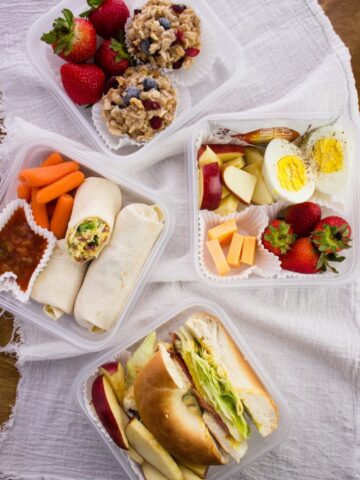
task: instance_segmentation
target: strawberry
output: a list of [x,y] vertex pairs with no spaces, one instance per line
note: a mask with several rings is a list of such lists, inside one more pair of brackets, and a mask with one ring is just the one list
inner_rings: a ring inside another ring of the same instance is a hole
[[65,90],[74,103],[81,105],[87,105],[96,103],[102,96],[106,78],[104,73],[98,66],[90,64],[79,65],[67,63],[63,65],[60,70],[62,82]]
[[262,236],[262,242],[265,248],[277,256],[285,255],[291,247],[294,242],[296,237],[291,226],[287,223],[279,219],[275,219],[269,223],[264,232]]
[[351,227],[345,220],[337,216],[329,216],[317,223],[311,236],[314,243],[320,252],[328,254],[335,254],[341,250],[350,248],[351,236]]
[[323,270],[323,269],[319,263],[320,259],[320,253],[317,251],[312,243],[310,238],[298,238],[293,244],[287,254],[280,257],[282,268],[286,270],[307,274],[313,274],[318,273]]
[[131,59],[125,47],[124,43],[114,39],[110,39],[103,42],[98,49],[95,55],[95,63],[102,68],[103,71],[109,76],[113,76],[120,75],[124,74],[127,69],[131,63]]
[[113,38],[117,38],[119,31],[123,30],[130,13],[128,8],[123,0],[86,0],[91,9],[81,14],[81,17],[88,17],[91,22],[94,26],[98,35],[106,39],[113,37]]
[[320,207],[316,204],[312,202],[306,202],[290,206],[286,209],[284,219],[285,217],[285,221],[291,225],[293,229],[295,234],[299,237],[305,237],[310,235],[314,228],[321,218],[321,211]]
[[51,45],[55,53],[66,61],[76,63],[84,63],[88,60],[93,57],[96,51],[96,32],[94,27],[90,21],[82,18],[75,18],[70,10],[64,8],[62,11],[64,18],[58,17],[53,23],[53,29],[42,35],[41,40]]

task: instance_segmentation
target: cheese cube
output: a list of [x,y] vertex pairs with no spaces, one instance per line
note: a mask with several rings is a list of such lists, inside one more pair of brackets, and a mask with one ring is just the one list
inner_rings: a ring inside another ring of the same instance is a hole
[[227,258],[227,262],[231,267],[235,267],[235,268],[240,266],[240,259],[242,251],[244,238],[243,236],[238,234],[239,233],[234,233],[232,239],[228,252]]
[[231,240],[234,233],[237,232],[237,226],[235,220],[230,220],[223,223],[213,228],[208,231],[208,240],[218,240],[222,244],[226,244]]
[[206,241],[206,245],[214,263],[216,268],[219,275],[222,276],[229,273],[230,269],[226,261],[226,259],[220,244],[218,240],[214,240]]
[[255,261],[255,256],[257,245],[257,241],[256,237],[244,237],[243,246],[240,261],[242,263],[250,265],[254,265]]

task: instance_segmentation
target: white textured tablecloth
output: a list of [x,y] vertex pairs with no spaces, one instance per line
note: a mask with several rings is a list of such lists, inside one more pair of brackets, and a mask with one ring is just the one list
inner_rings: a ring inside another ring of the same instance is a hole
[[[188,247],[187,193],[185,187],[185,166],[182,154],[164,161],[137,175],[139,179],[167,194],[176,206],[177,229],[171,243],[159,264],[136,309],[126,323],[122,332],[122,337],[178,301],[195,294],[215,299],[227,310],[288,401],[292,416],[292,428],[285,443],[240,475],[241,479],[322,480],[352,480],[360,478],[359,410],[360,396],[359,364],[360,360],[359,288],[358,281],[343,288],[300,290],[218,291],[196,282]],[[246,57],[246,72],[240,83],[206,112],[227,112],[251,109],[299,112],[328,111],[346,113],[358,122],[357,98],[347,50],[333,31],[330,23],[314,0],[211,0],[211,4],[240,42]],[[32,480],[95,480],[125,478],[118,465],[83,417],[73,399],[72,384],[75,375],[93,355],[79,356],[75,349],[43,333],[29,322],[20,324],[23,344],[18,350],[22,378],[12,419],[0,435],[0,478]],[[25,33],[31,23],[56,2],[40,0],[19,0],[15,2],[1,0],[0,6],[1,49],[0,54],[0,90],[4,92],[9,133],[26,134],[26,127],[12,123],[11,116],[19,116],[32,123],[81,141],[82,136],[51,96],[28,62],[25,49]],[[10,344],[8,351],[17,348]]]

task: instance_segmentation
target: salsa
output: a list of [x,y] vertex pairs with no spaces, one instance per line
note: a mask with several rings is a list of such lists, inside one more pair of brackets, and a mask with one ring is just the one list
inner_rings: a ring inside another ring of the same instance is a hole
[[47,240],[43,237],[32,230],[27,221],[25,213],[23,208],[19,207],[13,214],[0,232],[0,276],[6,272],[13,272],[17,277],[17,282],[21,290],[26,291],[33,273],[37,267],[47,247]]

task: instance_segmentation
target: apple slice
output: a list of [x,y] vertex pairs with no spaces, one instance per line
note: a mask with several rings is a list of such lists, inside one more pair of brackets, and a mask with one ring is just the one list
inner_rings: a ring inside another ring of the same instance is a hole
[[128,441],[125,432],[124,413],[118,403],[117,399],[109,381],[106,376],[102,375],[96,378],[92,386],[92,399],[95,410],[105,428],[115,443],[120,447],[127,450],[129,447]]
[[229,166],[234,166],[241,169],[242,168],[246,165],[246,164],[245,160],[243,156],[239,156],[233,160],[226,162],[222,167],[222,172]]
[[208,145],[202,144],[198,152],[198,160],[208,146],[218,156],[221,161],[226,162],[232,160],[245,153],[245,149],[243,146],[235,144],[206,144]]
[[220,167],[222,165],[222,161],[220,159],[212,149],[208,146],[207,145],[204,151],[200,156],[198,160],[198,164],[200,168],[204,165],[211,163],[218,163]]
[[274,200],[270,193],[262,174],[260,175],[256,184],[252,199],[252,203],[253,202],[259,205],[268,205],[274,203]]
[[244,171],[245,171],[256,176],[258,178],[252,198],[252,202],[260,205],[264,205],[273,204],[274,200],[270,193],[263,176],[260,167],[256,163],[245,166]]
[[135,418],[133,418],[127,426],[126,429],[126,435],[132,447],[143,457],[145,461],[157,468],[167,478],[175,480],[183,480],[183,476],[177,464],[171,456],[161,445],[152,434],[140,421]]
[[199,480],[203,477],[200,477],[194,473],[194,472],[187,468],[181,465],[179,466],[185,480]]
[[200,478],[203,479],[205,479],[209,466],[207,465],[199,465],[188,463],[183,463],[183,464],[187,469],[191,471],[195,474]]
[[238,206],[240,202],[231,192],[228,196],[221,200],[221,202],[219,206],[214,212],[215,213],[222,216],[226,216],[233,213],[237,211]]
[[135,462],[138,464],[142,465],[144,463],[144,459],[130,446],[127,452],[128,456]]
[[109,381],[112,387],[118,401],[122,406],[125,392],[125,372],[123,367],[120,362],[111,362],[101,366],[98,371],[102,374],[104,374]]
[[246,147],[245,150],[245,159],[247,164],[253,164],[258,165],[259,168],[261,168],[264,160],[264,156],[263,152],[259,149],[255,147]]
[[168,477],[165,476],[158,470],[150,464],[146,462],[145,461],[142,465],[142,470],[145,480],[168,480]]
[[246,204],[250,204],[255,188],[257,180],[257,177],[245,171],[233,166],[230,166],[224,170],[223,175],[223,179],[226,186],[240,201]]
[[[211,163],[205,165],[201,167],[200,172],[200,176],[199,181],[202,186],[202,197],[199,196],[199,202],[201,198],[200,209],[215,210],[220,205],[222,194],[222,188],[220,166],[216,163]],[[200,194],[201,190],[200,186],[199,194]]]
[[226,187],[225,185],[222,185],[222,200],[227,197],[230,193],[230,192]]

